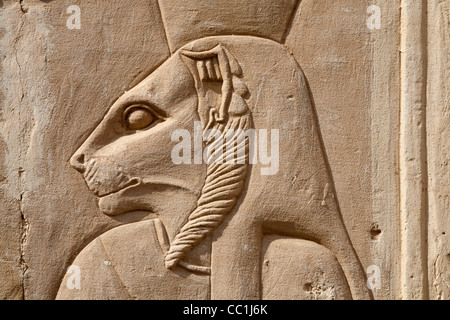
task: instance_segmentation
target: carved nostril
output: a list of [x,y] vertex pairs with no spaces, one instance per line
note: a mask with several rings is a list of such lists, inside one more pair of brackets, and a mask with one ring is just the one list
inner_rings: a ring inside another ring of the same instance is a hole
[[85,155],[83,154],[76,154],[71,157],[70,162],[71,166],[81,173],[83,173],[85,170]]

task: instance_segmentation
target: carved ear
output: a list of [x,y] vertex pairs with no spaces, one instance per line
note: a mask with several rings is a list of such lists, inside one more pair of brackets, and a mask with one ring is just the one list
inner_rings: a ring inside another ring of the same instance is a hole
[[230,113],[236,115],[244,113],[249,109],[243,97],[247,92],[247,88],[243,82],[238,78],[242,76],[242,70],[238,62],[228,51],[225,47],[219,45],[207,51],[198,52],[182,50],[180,54],[186,58],[183,59],[193,75],[200,100],[199,105],[199,115],[205,114],[209,118],[207,122],[215,121],[219,123],[223,123],[227,120]]

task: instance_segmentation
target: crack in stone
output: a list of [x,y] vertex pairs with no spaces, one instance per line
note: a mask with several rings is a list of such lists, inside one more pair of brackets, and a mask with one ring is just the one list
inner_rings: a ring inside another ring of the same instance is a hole
[[[24,97],[23,85],[22,78],[22,69],[20,64],[19,61],[17,53],[18,52],[17,45],[20,39],[23,25],[24,25],[24,22],[22,18],[21,19],[21,23],[18,30],[16,40],[15,38],[14,50],[15,60],[18,67],[19,78],[20,90],[20,103],[21,103]],[[19,122],[20,120],[20,107],[19,109]]]
[[23,0],[19,0],[19,6],[21,11],[25,14],[28,12],[28,8],[27,10],[23,5]]
[[21,193],[20,198],[20,204],[21,226],[21,230],[20,251],[20,264],[22,271],[22,287],[23,293],[22,293],[25,300],[25,284],[24,286],[25,280],[24,282],[25,275],[28,269],[28,266],[24,257],[24,249],[28,238],[29,226],[28,220],[25,215],[24,213],[23,206],[23,193]]
[[[21,219],[20,227],[21,231],[19,253],[19,261],[22,272],[22,292],[23,298],[25,301],[25,275],[28,269],[28,266],[25,259],[25,246],[28,238],[29,224],[23,209],[23,184],[22,182],[24,169],[19,165],[18,171],[19,201],[19,211]],[[29,11],[23,7],[23,0],[19,0],[20,11],[23,13],[20,18],[20,23],[14,45],[14,56],[18,68],[18,72],[20,91],[20,95],[18,105],[18,114],[19,124],[22,122],[21,113],[22,102],[25,96],[24,91],[22,77],[22,68],[19,61],[18,54],[18,44],[22,36],[22,29],[25,22],[23,19],[24,15]],[[22,139],[19,137],[19,164],[22,164]]]

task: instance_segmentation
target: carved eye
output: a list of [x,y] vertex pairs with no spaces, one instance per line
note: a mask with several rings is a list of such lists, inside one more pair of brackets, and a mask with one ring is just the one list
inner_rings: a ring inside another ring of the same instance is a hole
[[127,125],[128,129],[133,130],[138,130],[143,129],[154,123],[157,118],[148,107],[141,105],[135,105],[127,108],[124,114],[124,118]]

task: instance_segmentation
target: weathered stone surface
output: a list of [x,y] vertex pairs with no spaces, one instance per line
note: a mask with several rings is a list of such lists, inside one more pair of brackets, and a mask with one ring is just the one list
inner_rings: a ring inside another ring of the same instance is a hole
[[[7,216],[18,221],[16,229],[18,237],[16,253],[20,253],[21,223],[21,213],[29,226],[22,253],[25,267],[25,298],[40,299],[51,299],[55,297],[62,277],[76,254],[98,234],[121,223],[95,213],[98,209],[84,183],[74,176],[68,160],[115,99],[145,76],[169,55],[156,1],[117,1],[113,2],[81,1],[50,2],[32,1],[22,2],[22,8],[16,2],[6,2],[0,13],[6,18],[0,20],[4,31],[2,50],[6,49],[2,72],[3,100],[2,104],[5,136],[8,142],[6,169],[9,173],[8,190],[18,201],[22,194],[22,202]],[[67,28],[66,21],[69,16],[66,11],[71,4],[83,7],[82,28],[73,30]],[[14,241],[7,241],[12,246]]]
[[[0,299],[449,299],[449,245],[448,95],[449,7],[445,1],[428,1],[427,5],[414,1],[293,0],[229,1],[178,0],[64,1],[0,1],[0,234]],[[227,133],[236,143],[226,140],[215,133]],[[248,134],[242,141],[238,129]]]
[[450,114],[449,103],[450,79],[450,69],[448,57],[450,53],[450,46],[448,41],[450,14],[450,6],[449,2],[430,1],[428,9],[430,22],[428,40],[429,55],[428,85],[427,90],[428,100],[426,130],[427,134],[428,166],[429,213],[428,220],[428,283],[429,297],[433,299],[450,300],[450,221],[449,217],[450,207],[450,170],[449,166],[450,152],[449,128]]
[[[336,188],[337,195],[344,220],[349,227],[348,231],[358,254],[366,268],[372,265],[380,266],[382,287],[374,292],[375,296],[381,298],[400,298],[394,287],[399,276],[397,251],[399,246],[398,221],[399,191],[397,171],[398,163],[398,116],[399,112],[398,85],[400,81],[398,51],[398,5],[384,1],[338,1],[302,1],[293,22],[285,44],[296,57],[305,73],[313,97],[328,161]],[[379,5],[383,13],[381,30],[370,30],[365,22],[368,17],[367,10],[370,5]]]

